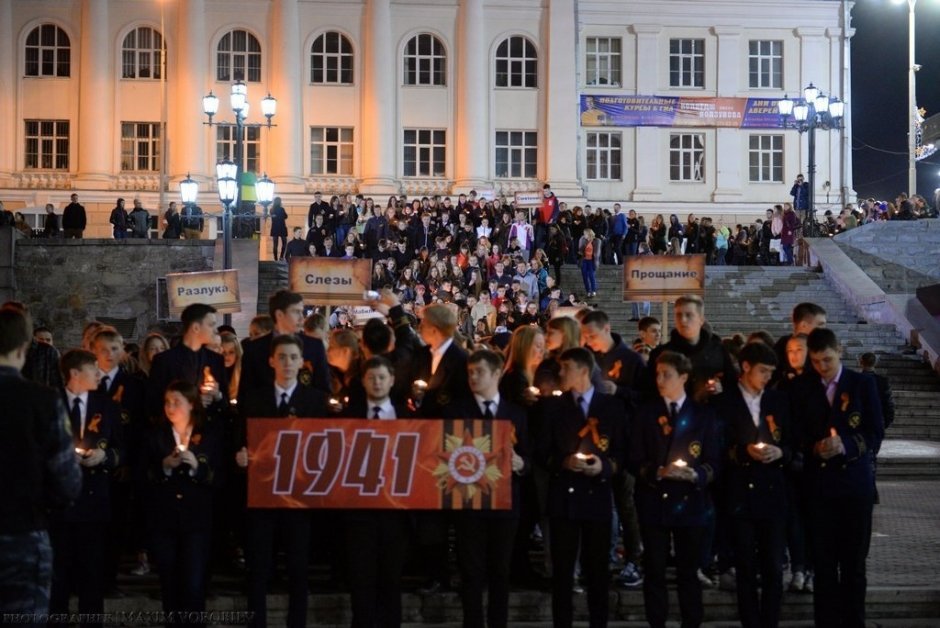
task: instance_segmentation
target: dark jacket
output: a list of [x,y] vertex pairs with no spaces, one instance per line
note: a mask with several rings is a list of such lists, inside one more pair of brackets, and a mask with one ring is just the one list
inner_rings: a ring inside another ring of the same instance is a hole
[[286,210],[281,206],[274,206],[271,211],[271,227],[270,236],[276,236],[287,237],[288,233],[287,228],[287,222],[288,216]]
[[[111,485],[115,469],[123,462],[122,431],[120,420],[120,408],[107,395],[93,391],[88,393],[85,428],[83,438],[73,429],[72,438],[73,447],[86,450],[103,449],[106,455],[104,461],[95,467],[81,467],[82,475],[82,493],[76,500],[62,515],[63,520],[71,522],[107,522],[111,520]],[[67,405],[64,390],[61,394],[62,402]]]
[[84,207],[78,203],[70,203],[64,208],[62,216],[62,229],[72,229],[85,230],[87,221],[86,214]]
[[6,449],[6,464],[0,466],[0,481],[4,487],[4,497],[0,502],[0,534],[11,535],[48,529],[48,512],[63,509],[82,492],[82,473],[75,459],[74,446],[69,432],[67,415],[60,396],[51,388],[26,380],[13,367],[0,367],[0,437],[0,442],[17,444]]
[[[257,388],[261,388],[274,383],[274,371],[269,364],[269,360],[274,331],[245,343],[242,361],[242,368],[239,385],[239,403],[244,392]],[[299,375],[300,382],[305,386],[312,386],[327,394],[330,390],[330,374],[324,346],[322,341],[303,334],[297,334],[303,344],[303,355],[304,365]]]
[[[546,399],[539,405],[540,436],[537,458],[548,468],[550,475],[548,510],[550,516],[576,520],[606,521],[611,517],[612,499],[611,477],[625,466],[627,443],[626,438],[627,414],[622,402],[616,397],[600,393],[595,389],[586,421],[572,393],[567,392],[560,396]],[[563,464],[566,457],[578,452],[595,454],[603,464],[602,472],[594,477],[564,469]],[[592,419],[596,419],[596,440],[589,428]]]
[[178,212],[171,213],[167,211],[164,216],[167,223],[162,236],[163,239],[179,239],[182,231],[181,218]]
[[432,356],[430,347],[425,347],[416,355],[417,365],[416,374],[418,379],[428,382],[428,388],[420,407],[421,416],[429,418],[436,418],[440,416],[445,406],[457,399],[471,395],[467,379],[467,353],[458,344],[456,339],[443,355],[435,373],[431,376]]
[[[697,403],[688,397],[674,420],[669,420],[667,407],[661,396],[642,405],[634,422],[631,435],[628,468],[636,477],[635,500],[641,525],[668,526],[703,526],[712,507],[708,486],[715,481],[720,466],[720,427],[714,413],[709,407]],[[658,478],[657,470],[668,465],[681,458],[698,473],[697,483]]]
[[203,383],[206,367],[218,385],[223,399],[210,405],[207,411],[211,416],[228,408],[228,377],[222,356],[202,346],[198,351],[193,351],[181,342],[176,346],[155,356],[152,363],[145,396],[145,410],[151,418],[164,421],[164,396],[167,386],[171,381],[179,379],[192,383],[198,387]]
[[[738,384],[734,385],[716,399],[716,411],[725,427],[725,458],[722,476],[727,510],[732,516],[752,518],[768,518],[779,519],[785,516],[787,505],[787,492],[785,470],[793,456],[793,430],[790,418],[788,397],[784,393],[774,390],[765,390],[761,398],[759,426],[755,426]],[[774,445],[782,449],[783,457],[771,463],[765,464],[755,461],[748,453],[747,446],[760,442]]]
[[[881,405],[874,380],[869,376],[844,368],[836,389],[833,405],[829,405],[822,382],[818,374],[811,369],[792,381],[791,398],[793,416],[799,420],[798,432],[799,446],[804,456],[804,472],[808,497],[816,499],[828,499],[844,497],[872,499],[874,492],[873,452],[879,448],[884,434],[884,425]],[[829,436],[833,428],[841,438],[847,453],[825,460],[817,456],[814,449],[817,442]]]
[[645,365],[638,353],[629,348],[623,341],[620,335],[613,333],[614,346],[605,353],[593,352],[598,366],[608,380],[616,384],[617,388],[616,394],[628,408],[634,408],[638,403],[641,396],[649,387],[646,381],[648,376]]
[[692,345],[674,329],[668,342],[651,351],[648,364],[649,372],[647,383],[651,397],[657,396],[655,389],[655,362],[660,353],[666,350],[675,351],[687,356],[692,362],[693,370],[687,382],[686,389],[694,399],[701,401],[707,397],[705,390],[708,379],[720,379],[725,390],[737,382],[737,369],[729,354],[722,344],[720,337],[702,328],[698,344]]

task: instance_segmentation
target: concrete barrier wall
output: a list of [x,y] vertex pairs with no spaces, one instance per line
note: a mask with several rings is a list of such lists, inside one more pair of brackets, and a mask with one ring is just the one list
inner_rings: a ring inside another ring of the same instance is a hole
[[[74,240],[18,239],[15,246],[15,298],[28,305],[36,322],[52,328],[59,347],[77,346],[80,342],[82,326],[88,321],[101,317],[135,320],[134,336],[125,340],[140,340],[157,321],[156,302],[156,280],[172,272],[203,271],[212,269],[215,242],[211,240],[116,240],[92,239]],[[4,252],[0,236],[0,256]]]

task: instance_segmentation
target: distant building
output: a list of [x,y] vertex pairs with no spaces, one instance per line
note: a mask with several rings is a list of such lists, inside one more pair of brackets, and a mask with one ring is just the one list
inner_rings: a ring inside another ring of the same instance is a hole
[[[49,200],[61,207],[74,188],[85,201],[102,204],[90,219],[106,234],[106,207],[120,193],[141,192],[147,206],[154,210],[165,151],[169,199],[178,197],[176,183],[191,172],[209,195],[216,160],[233,154],[232,129],[206,126],[200,99],[211,90],[222,99],[218,119],[232,120],[227,100],[231,84],[239,75],[247,82],[251,122],[262,122],[260,100],[270,92],[277,100],[276,128],[247,131],[246,168],[274,179],[285,204],[304,205],[315,188],[325,193],[362,192],[384,205],[388,194],[453,194],[474,188],[506,193],[536,189],[547,180],[563,200],[623,201],[642,211],[750,211],[787,199],[793,177],[806,170],[806,137],[775,127],[775,99],[797,95],[810,81],[834,97],[849,92],[848,41],[843,39],[843,1],[812,2],[663,0],[275,0],[269,1],[189,0],[0,0],[0,198],[38,206]],[[825,181],[852,194],[849,115],[845,131],[817,135],[817,191]]]

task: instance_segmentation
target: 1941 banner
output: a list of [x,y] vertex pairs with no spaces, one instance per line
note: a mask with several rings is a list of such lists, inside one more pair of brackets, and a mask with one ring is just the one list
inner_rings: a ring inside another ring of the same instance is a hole
[[372,260],[368,259],[347,260],[324,257],[292,257],[289,266],[289,284],[291,290],[302,295],[307,303],[319,305],[344,305],[363,302],[363,292],[371,289]]
[[503,510],[511,508],[511,459],[514,436],[512,422],[500,420],[379,420],[286,418],[282,419],[247,419],[249,461],[248,474],[248,506],[254,508],[285,508]]

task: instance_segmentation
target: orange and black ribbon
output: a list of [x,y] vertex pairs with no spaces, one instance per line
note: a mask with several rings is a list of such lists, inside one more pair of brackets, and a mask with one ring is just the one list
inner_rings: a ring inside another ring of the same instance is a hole
[[587,419],[586,423],[578,433],[578,437],[582,438],[589,433],[591,434],[592,441],[595,446],[599,446],[600,438],[597,429],[598,419],[592,417]]

